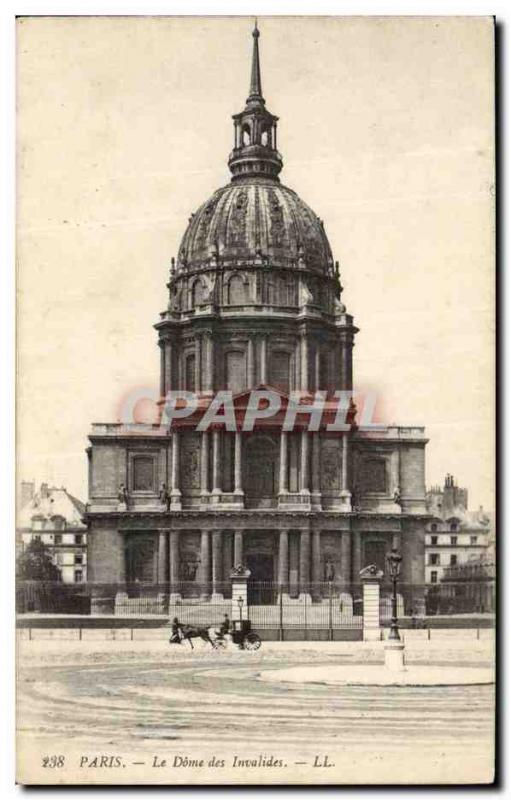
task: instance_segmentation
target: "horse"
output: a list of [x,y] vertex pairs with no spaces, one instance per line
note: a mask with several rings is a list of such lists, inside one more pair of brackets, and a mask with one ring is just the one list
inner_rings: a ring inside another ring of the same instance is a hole
[[[208,628],[196,626],[188,624],[180,625],[181,639],[180,643],[186,640],[189,642],[192,650],[194,649],[192,641],[193,638],[200,638],[205,642],[209,642],[215,650],[217,646],[211,637]],[[170,640],[171,644],[172,640]]]

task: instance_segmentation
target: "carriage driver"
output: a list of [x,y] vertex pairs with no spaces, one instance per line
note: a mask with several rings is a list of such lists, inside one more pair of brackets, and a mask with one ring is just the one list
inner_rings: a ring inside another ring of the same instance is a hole
[[229,617],[226,613],[224,619],[217,633],[219,638],[223,638],[230,633],[231,627]]
[[181,643],[183,637],[182,626],[177,617],[174,617],[172,623],[172,634],[170,640],[169,638],[169,643]]

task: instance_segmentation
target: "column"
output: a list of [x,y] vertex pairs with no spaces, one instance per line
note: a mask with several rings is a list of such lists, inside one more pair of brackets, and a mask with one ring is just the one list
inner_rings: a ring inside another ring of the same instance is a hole
[[301,492],[309,493],[309,434],[305,429],[301,434],[301,450],[300,473],[300,484]]
[[240,430],[235,432],[234,473],[234,490],[235,494],[243,494],[242,481],[242,434]]
[[[314,584],[319,584],[322,580],[323,577],[321,571],[321,531],[316,529],[313,531],[312,542],[312,579]],[[318,595],[320,592],[319,587],[316,587]]]
[[209,434],[206,430],[201,433],[201,493],[203,501],[206,501],[209,493]]
[[160,585],[164,584],[166,579],[166,548],[167,532],[161,529],[158,533],[158,575],[157,580]]
[[236,531],[234,534],[234,556],[233,560],[234,562],[233,566],[235,567],[243,563],[243,531]]
[[179,487],[179,434],[177,430],[172,433],[172,449],[171,472],[171,508],[177,509],[181,509],[181,493]]
[[222,547],[223,541],[223,533],[220,531],[214,531],[212,535],[212,600],[219,599],[223,599],[222,587],[223,557]]
[[201,389],[201,380],[202,376],[201,363],[201,335],[196,333],[195,340],[195,392],[199,392]]
[[221,494],[220,459],[220,446],[221,442],[219,429],[215,429],[213,432],[213,470],[212,479],[213,485],[212,490],[212,494],[217,496]]
[[279,589],[282,594],[288,593],[289,571],[289,538],[287,530],[281,530],[279,536],[279,549],[278,572],[278,577]]
[[302,530],[300,537],[300,593],[304,593],[309,591],[310,577],[310,532],[307,530]]
[[343,531],[341,534],[341,578],[344,591],[348,591],[351,580],[351,531]]
[[308,344],[306,334],[302,332],[301,339],[301,388],[304,392],[308,390]]
[[362,548],[361,535],[359,531],[353,531],[352,538],[352,579],[353,583],[360,583],[360,572],[362,568]]
[[343,509],[347,511],[351,510],[351,493],[349,490],[349,438],[346,432],[342,437],[341,481],[341,502]]
[[179,535],[178,531],[172,530],[169,537],[169,567],[170,589],[171,593],[170,597],[171,601],[180,598],[179,585]]
[[326,390],[327,386],[320,386],[320,349],[319,344],[316,344],[314,356],[314,384],[316,390]]
[[203,377],[203,387],[205,391],[212,392],[214,389],[214,344],[212,332],[208,331],[205,335],[205,369]]
[[313,501],[317,508],[321,508],[321,476],[320,455],[321,441],[319,432],[312,432],[311,435],[312,457],[311,481],[312,485],[312,492],[314,496]]
[[249,337],[247,344],[247,378],[248,386],[247,388],[251,389],[256,386],[257,382],[255,375],[254,345],[253,339]]
[[206,597],[209,593],[209,589],[211,568],[210,552],[209,531],[201,531],[201,562],[200,581],[201,585],[200,590],[202,597]]
[[164,397],[166,393],[165,382],[165,346],[163,342],[160,342],[160,398]]
[[164,388],[165,394],[169,392],[172,387],[172,347],[171,343],[167,341],[165,344],[165,390]]
[[222,535],[223,565],[223,582],[230,582],[230,573],[233,567],[233,534],[229,531],[224,531]]
[[267,383],[267,340],[265,336],[263,336],[260,341],[260,381],[263,385]]
[[279,493],[284,494],[288,493],[288,435],[286,431],[281,431],[280,436],[280,460],[279,483]]

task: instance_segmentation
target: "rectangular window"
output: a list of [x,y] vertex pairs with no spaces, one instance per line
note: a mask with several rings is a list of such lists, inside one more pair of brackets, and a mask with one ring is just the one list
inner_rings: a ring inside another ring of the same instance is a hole
[[452,546],[456,546],[457,544],[458,537],[456,536],[451,536],[450,539],[450,543]]
[[55,545],[59,545],[62,544],[62,535],[60,534],[55,534],[54,539],[54,541]]
[[438,579],[438,575],[437,571],[432,571],[430,575],[430,582],[433,583],[437,583]]
[[74,563],[77,564],[83,564],[83,554],[75,554],[74,559]]
[[472,545],[476,545],[477,543],[477,536],[470,536],[470,544]]
[[451,554],[450,557],[450,564],[451,566],[455,566],[457,563],[457,555],[453,554]]
[[437,565],[440,563],[439,558],[439,554],[437,553],[432,553],[430,554],[429,555],[429,564],[432,565]]
[[83,544],[83,535],[81,534],[76,534],[74,538],[75,544]]
[[438,536],[434,535],[435,536],[431,536],[431,545],[437,545],[438,541]]
[[74,575],[74,581],[77,583],[81,583],[83,580],[83,571],[81,570],[75,570]]

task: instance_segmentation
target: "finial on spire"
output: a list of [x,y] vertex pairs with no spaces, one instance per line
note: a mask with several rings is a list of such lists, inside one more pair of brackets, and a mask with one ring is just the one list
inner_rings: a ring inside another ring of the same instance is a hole
[[262,98],[262,88],[259,56],[258,41],[260,34],[257,25],[257,19],[256,17],[254,29],[252,33],[253,39],[253,46],[252,63],[249,99],[254,98]]

